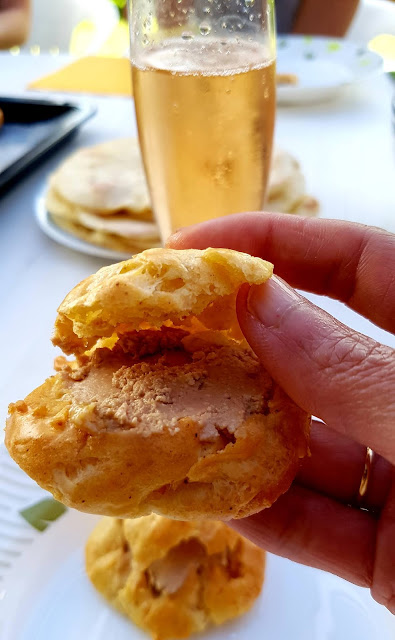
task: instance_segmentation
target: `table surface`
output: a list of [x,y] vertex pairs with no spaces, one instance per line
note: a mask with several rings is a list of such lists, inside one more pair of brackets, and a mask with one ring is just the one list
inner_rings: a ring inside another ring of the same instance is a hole
[[[107,263],[103,260],[80,254],[56,244],[41,232],[34,219],[35,198],[43,191],[48,175],[72,150],[116,137],[137,134],[132,100],[112,97],[89,97],[98,109],[97,115],[84,126],[76,136],[69,140],[0,199],[0,245],[1,266],[0,293],[2,304],[0,327],[2,338],[2,366],[0,370],[0,422],[4,424],[8,403],[22,398],[50,374],[56,350],[51,346],[50,337],[57,307],[67,292],[79,281]],[[277,145],[293,153],[300,161],[307,180],[308,191],[321,201],[321,216],[377,225],[395,233],[395,157],[391,121],[391,100],[393,87],[385,76],[379,76],[360,86],[348,90],[335,102],[307,107],[279,108],[276,135]],[[68,60],[63,57],[12,55],[4,53],[0,55],[0,95],[24,95],[27,83],[58,68]],[[320,299],[320,305],[344,322],[384,343],[395,346],[395,338],[357,315],[339,303],[326,299]],[[316,296],[308,296],[316,302]]]

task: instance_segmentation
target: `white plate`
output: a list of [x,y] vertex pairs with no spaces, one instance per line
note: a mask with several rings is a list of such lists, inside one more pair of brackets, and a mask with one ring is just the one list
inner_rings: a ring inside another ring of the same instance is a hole
[[59,227],[50,215],[45,206],[45,197],[40,194],[35,201],[35,217],[38,224],[42,231],[53,240],[62,245],[79,252],[98,257],[104,258],[110,260],[120,261],[128,259],[132,257],[133,253],[120,252],[95,245],[81,239]]
[[[142,640],[149,637],[108,606],[94,590],[84,572],[84,543],[97,520],[96,517],[69,511],[41,535],[17,561],[6,586],[1,617],[0,636],[3,640]],[[372,600],[368,591],[353,586],[331,575],[292,563],[284,559],[269,555],[263,593],[250,613],[224,626],[210,630],[200,637],[206,640],[255,640],[259,638],[270,640],[382,640],[394,640],[395,622],[388,612]]]
[[4,586],[7,581],[7,576],[17,559],[33,542],[40,534],[23,519],[19,512],[41,500],[49,495],[44,491],[23,472],[10,457],[3,444],[0,444],[0,607],[4,591]]
[[381,56],[356,43],[342,39],[304,36],[279,36],[277,46],[277,73],[296,74],[299,80],[297,85],[291,85],[277,86],[277,103],[282,104],[293,104],[323,101],[335,97],[346,87],[359,82],[383,71],[383,61]]

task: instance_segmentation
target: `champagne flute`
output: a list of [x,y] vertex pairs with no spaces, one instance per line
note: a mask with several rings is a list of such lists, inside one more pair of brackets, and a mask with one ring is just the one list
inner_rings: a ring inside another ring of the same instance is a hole
[[141,148],[154,211],[163,242],[176,228],[236,212],[263,209],[270,164],[275,116],[275,31],[274,0],[133,0],[130,10],[131,54],[135,107]]

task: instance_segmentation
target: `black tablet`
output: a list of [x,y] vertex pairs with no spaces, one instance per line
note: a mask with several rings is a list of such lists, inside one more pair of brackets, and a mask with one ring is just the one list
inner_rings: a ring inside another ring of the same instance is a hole
[[3,113],[4,121],[3,125],[0,129],[0,191],[8,186],[23,172],[45,154],[61,142],[96,112],[94,107],[76,103],[19,97],[0,97],[0,108]]

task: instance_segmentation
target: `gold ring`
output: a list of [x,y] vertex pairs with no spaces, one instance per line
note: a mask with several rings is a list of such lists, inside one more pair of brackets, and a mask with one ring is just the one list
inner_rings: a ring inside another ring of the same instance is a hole
[[369,447],[367,447],[366,452],[365,463],[358,492],[357,496],[357,500],[358,506],[363,506],[363,502],[368,490],[369,483],[374,456],[374,451]]

